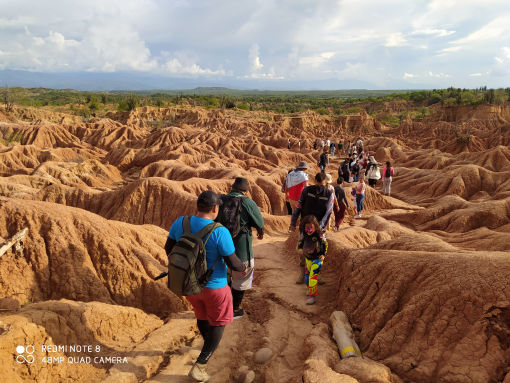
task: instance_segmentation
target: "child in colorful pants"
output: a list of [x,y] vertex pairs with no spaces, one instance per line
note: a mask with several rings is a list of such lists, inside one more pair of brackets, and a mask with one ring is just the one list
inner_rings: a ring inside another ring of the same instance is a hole
[[322,267],[327,250],[327,242],[325,236],[322,235],[318,221],[314,216],[308,215],[303,218],[300,224],[300,231],[301,235],[298,244],[298,249],[302,250],[305,257],[306,268],[305,271],[305,282],[308,288],[308,297],[306,303],[309,304],[314,304],[318,293],[318,277]]

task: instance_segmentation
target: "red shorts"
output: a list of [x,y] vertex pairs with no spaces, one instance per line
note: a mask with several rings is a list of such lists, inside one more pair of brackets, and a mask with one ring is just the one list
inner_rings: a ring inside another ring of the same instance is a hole
[[229,286],[225,284],[225,287],[218,289],[213,289],[205,288],[198,294],[186,297],[193,307],[195,315],[198,320],[208,320],[211,325],[216,326],[221,326],[229,324],[233,321],[233,306],[231,290]]

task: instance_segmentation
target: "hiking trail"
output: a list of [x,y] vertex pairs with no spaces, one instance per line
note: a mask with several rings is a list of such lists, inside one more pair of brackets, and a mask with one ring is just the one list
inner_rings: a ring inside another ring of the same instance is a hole
[[[210,383],[230,382],[236,375],[239,368],[244,365],[256,373],[255,382],[301,382],[306,354],[303,349],[305,339],[312,329],[313,325],[324,319],[323,312],[329,296],[334,296],[333,275],[328,271],[327,258],[320,278],[327,283],[319,286],[319,295],[314,305],[306,305],[306,284],[295,284],[299,271],[297,252],[290,255],[285,246],[286,235],[272,235],[260,240],[254,239],[253,248],[255,256],[255,266],[254,287],[247,292],[243,304],[245,316],[226,326],[225,332],[218,348],[208,364],[208,371],[211,376]],[[170,357],[168,365],[146,382],[186,383],[194,381],[186,375],[199,353],[202,343],[201,337],[198,333],[188,346],[184,346]],[[262,347],[269,347],[273,352],[272,359],[264,364],[254,363],[253,354]]]

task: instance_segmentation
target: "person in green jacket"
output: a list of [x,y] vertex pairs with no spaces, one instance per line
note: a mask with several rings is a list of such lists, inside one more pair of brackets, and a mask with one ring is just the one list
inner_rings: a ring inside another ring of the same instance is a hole
[[252,245],[252,228],[256,228],[258,240],[263,239],[264,231],[264,222],[260,210],[254,201],[244,195],[249,189],[249,184],[247,179],[242,177],[237,177],[232,185],[231,190],[227,197],[235,197],[242,198],[242,202],[240,212],[240,224],[241,230],[238,235],[233,238],[236,254],[243,263],[247,266],[247,270],[243,273],[232,270],[232,284],[231,286],[233,299],[234,319],[241,318],[244,314],[244,310],[240,307],[245,291],[252,287],[254,267],[254,259]]

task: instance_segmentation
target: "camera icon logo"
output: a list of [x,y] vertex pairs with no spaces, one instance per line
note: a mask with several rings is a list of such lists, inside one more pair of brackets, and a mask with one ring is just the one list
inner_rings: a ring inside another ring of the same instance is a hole
[[[16,347],[16,352],[17,354],[16,359],[17,363],[22,364],[26,363],[30,364],[34,363],[35,359],[34,355],[33,355],[35,351],[35,347],[33,345],[29,345],[25,346],[20,345]],[[26,351],[26,356],[25,354]]]

